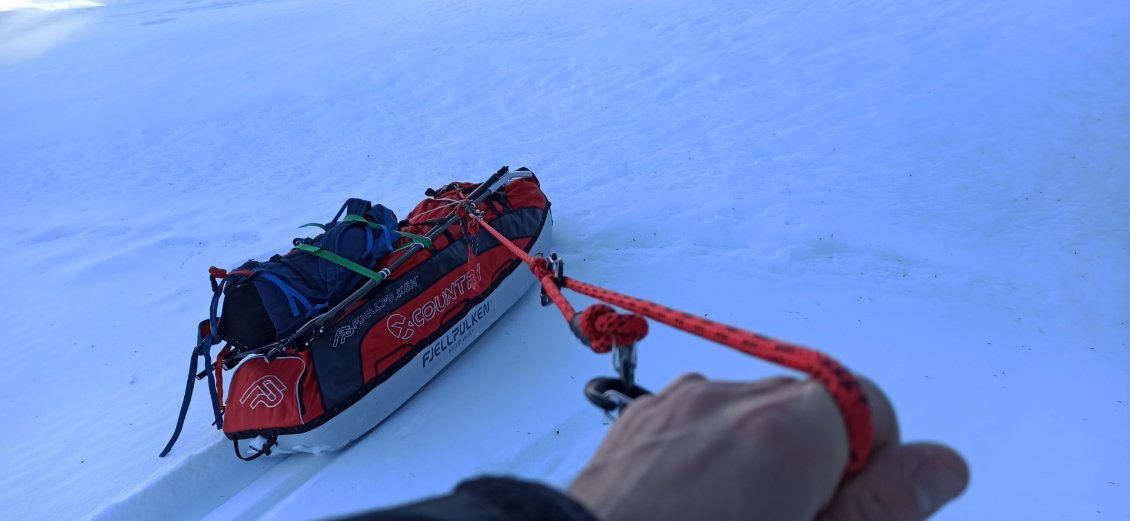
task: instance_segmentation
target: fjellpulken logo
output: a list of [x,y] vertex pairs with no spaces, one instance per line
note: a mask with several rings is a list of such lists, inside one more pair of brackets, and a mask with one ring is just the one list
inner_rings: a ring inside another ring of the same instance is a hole
[[284,398],[284,393],[287,388],[277,376],[273,375],[267,375],[260,378],[247,388],[240,399],[240,404],[246,405],[250,402],[249,408],[254,409],[262,405],[268,408],[273,408],[281,404]]

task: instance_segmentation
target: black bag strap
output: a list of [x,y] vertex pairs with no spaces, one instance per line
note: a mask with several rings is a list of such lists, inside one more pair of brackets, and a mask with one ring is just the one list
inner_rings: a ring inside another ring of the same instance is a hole
[[343,205],[330,223],[337,223],[343,215],[349,215],[353,214],[358,215],[363,215],[368,212],[372,208],[372,204],[370,201],[358,198],[349,198]]
[[221,342],[216,333],[218,324],[217,313],[219,299],[230,279],[225,278],[215,285],[213,298],[210,308],[210,317],[199,324],[197,330],[197,344],[193,350],[189,366],[189,372],[184,396],[174,431],[159,457],[164,457],[169,453],[182,432],[183,426],[191,400],[198,369],[198,359],[203,357],[206,368],[205,372],[209,383],[209,391],[212,403],[215,420],[214,424],[218,430],[223,428],[223,419],[216,387],[214,374],[212,370],[211,347]]
[[233,440],[234,450],[238,459],[245,461],[252,461],[264,455],[271,455],[271,448],[277,444],[277,435],[271,435],[266,440],[262,446],[249,456],[244,456],[240,451],[238,438]]

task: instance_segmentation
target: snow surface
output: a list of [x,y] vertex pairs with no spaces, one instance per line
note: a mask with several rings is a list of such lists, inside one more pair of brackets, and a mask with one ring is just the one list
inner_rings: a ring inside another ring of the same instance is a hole
[[[905,437],[952,443],[972,462],[972,488],[936,519],[1130,519],[1130,210],[1130,5],[1123,0],[875,1],[578,1],[106,0],[103,8],[0,12],[0,206],[6,303],[0,321],[10,353],[1,367],[0,517],[8,519],[303,519],[386,505],[444,491],[464,476],[497,471],[567,485],[609,427],[579,395],[584,381],[612,369],[573,340],[553,310],[540,308],[532,291],[461,359],[378,429],[340,453],[239,462],[211,422],[201,386],[182,438],[168,459],[155,457],[174,425],[196,322],[207,313],[209,265],[230,266],[282,250],[304,222],[323,220],[348,196],[370,197],[404,213],[425,189],[453,180],[480,180],[503,164],[534,168],[554,204],[556,247],[578,278],[827,351],[881,383],[896,402]],[[691,369],[716,378],[747,379],[777,374],[782,370],[658,325],[641,348],[639,378],[654,389]],[[80,4],[95,2],[9,2],[5,4]]]

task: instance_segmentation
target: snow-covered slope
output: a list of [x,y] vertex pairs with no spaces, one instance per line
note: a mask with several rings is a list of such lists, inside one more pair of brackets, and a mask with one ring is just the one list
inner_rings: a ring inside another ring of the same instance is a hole
[[[827,351],[886,386],[900,412],[906,439],[942,439],[968,455],[974,473],[971,489],[938,519],[1130,519],[1130,210],[1130,31],[1130,7],[1118,0],[890,1],[581,1],[106,0],[104,8],[0,12],[0,204],[6,303],[0,321],[10,353],[0,368],[4,420],[0,435],[0,515],[13,519],[128,518],[301,519],[390,504],[445,490],[461,478],[484,472],[511,473],[563,485],[580,468],[608,426],[579,393],[584,381],[612,369],[573,340],[554,311],[539,308],[533,292],[450,369],[377,430],[340,453],[239,462],[211,423],[201,388],[180,442],[168,459],[155,458],[173,426],[194,329],[210,297],[205,270],[284,249],[300,224],[328,217],[347,196],[364,196],[406,212],[429,185],[482,178],[503,164],[534,168],[554,204],[556,244],[576,277]],[[717,378],[746,379],[779,373],[779,369],[657,325],[641,348],[640,382],[656,389],[689,369]]]

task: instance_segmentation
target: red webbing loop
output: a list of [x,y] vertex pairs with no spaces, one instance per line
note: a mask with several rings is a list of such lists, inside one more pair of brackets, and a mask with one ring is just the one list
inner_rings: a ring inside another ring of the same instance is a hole
[[597,304],[589,307],[580,315],[579,326],[584,336],[589,339],[592,350],[598,353],[606,353],[611,351],[614,346],[624,346],[633,345],[645,337],[648,331],[648,326],[645,318],[637,314],[619,314],[609,306]]
[[[618,293],[566,277],[560,284],[564,287],[688,332],[714,341],[740,351],[805,373],[825,385],[843,415],[850,445],[848,473],[859,472],[867,461],[872,450],[873,432],[870,408],[864,390],[852,373],[831,357],[816,350],[774,339],[657,304]],[[481,222],[482,226],[514,254],[528,264],[549,295],[571,322],[575,313],[561,294],[558,284],[543,258],[533,259],[487,223]]]
[[223,361],[226,355],[230,352],[231,348],[230,343],[227,343],[218,354],[215,363],[215,377],[217,396],[221,413],[225,412],[225,408],[223,394],[223,382],[222,377]]
[[236,270],[229,272],[227,270],[213,266],[212,266],[207,270],[212,278],[221,279],[231,276],[236,275],[248,276],[254,273],[250,270]]

